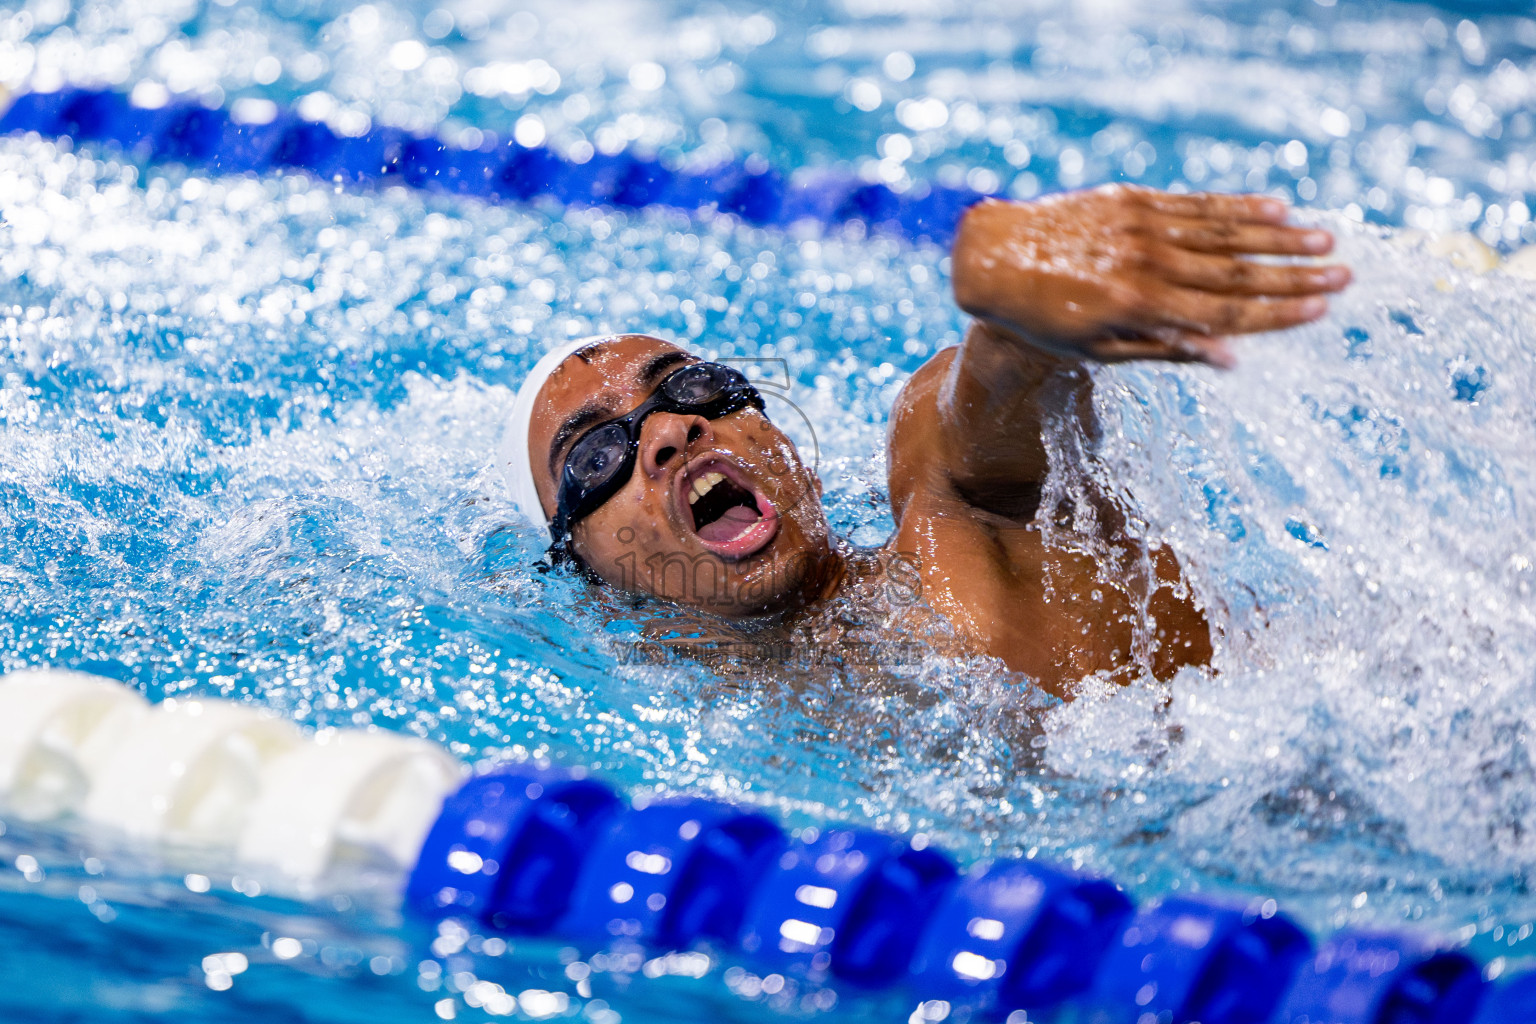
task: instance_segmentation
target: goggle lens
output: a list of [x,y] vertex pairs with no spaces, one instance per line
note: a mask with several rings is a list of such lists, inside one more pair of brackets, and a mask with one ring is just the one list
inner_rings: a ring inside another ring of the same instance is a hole
[[566,474],[586,490],[600,485],[615,474],[623,463],[628,441],[627,431],[618,423],[606,424],[584,437],[571,451],[566,461]]
[[714,401],[738,379],[744,380],[734,371],[721,365],[704,363],[686,367],[670,376],[665,383],[665,394],[671,401],[687,405],[703,405]]

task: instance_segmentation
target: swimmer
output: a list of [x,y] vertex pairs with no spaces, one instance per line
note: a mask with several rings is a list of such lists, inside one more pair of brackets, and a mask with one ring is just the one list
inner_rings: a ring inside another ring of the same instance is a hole
[[[1089,489],[1085,509],[1041,502],[1051,460],[1041,431],[1047,420],[1071,418],[1092,437],[1091,364],[1139,359],[1233,366],[1232,335],[1280,330],[1318,319],[1352,276],[1345,266],[1254,261],[1253,256],[1318,257],[1332,251],[1330,233],[1288,225],[1283,203],[1260,195],[1176,194],[1116,185],[1024,203],[985,200],[965,213],[951,252],[956,303],[974,318],[961,344],[940,351],[914,373],[895,404],[889,423],[889,493],[896,529],[884,550],[910,568],[924,600],[913,616],[942,616],[971,652],[992,656],[1061,696],[1090,674],[1125,683],[1145,672],[1166,680],[1182,666],[1207,664],[1212,654],[1211,626],[1168,548],[1147,549],[1127,533],[1123,511]],[[552,557],[620,590],[643,593],[735,621],[794,620],[861,580],[833,536],[819,499],[822,485],[786,436],[764,415],[762,398],[741,374],[651,335],[627,334],[570,343],[544,356],[518,392],[499,460],[519,512],[552,532]],[[1080,545],[1047,544],[1046,518],[1089,532]]]

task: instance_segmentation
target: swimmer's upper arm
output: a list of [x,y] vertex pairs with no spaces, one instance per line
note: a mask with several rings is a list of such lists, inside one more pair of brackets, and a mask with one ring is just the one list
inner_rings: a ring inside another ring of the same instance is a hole
[[1091,419],[1091,379],[1082,364],[1006,342],[979,323],[973,324],[961,345],[938,352],[913,375],[892,409],[889,434],[890,465],[889,484],[893,513],[899,523],[907,504],[917,493],[926,492],[943,501],[1016,521],[1032,519],[1050,464],[1042,436],[1042,421],[1049,411]]

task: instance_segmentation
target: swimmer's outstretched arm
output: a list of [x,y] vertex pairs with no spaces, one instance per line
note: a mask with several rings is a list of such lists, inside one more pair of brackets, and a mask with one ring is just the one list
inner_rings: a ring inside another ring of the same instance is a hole
[[1285,204],[1262,196],[1168,194],[1137,187],[1113,186],[1025,203],[985,201],[967,212],[951,254],[957,304],[977,318],[961,346],[939,353],[915,374],[892,413],[892,501],[898,516],[907,496],[942,482],[958,497],[977,508],[1007,516],[1029,515],[1048,466],[1040,432],[1043,416],[1071,410],[1087,396],[1086,363],[1143,359],[1233,365],[1229,335],[1284,329],[1317,319],[1327,312],[1326,294],[1344,288],[1352,277],[1344,265],[1264,265],[1247,258],[1258,255],[1318,257],[1332,251],[1333,237],[1326,231],[1287,226]]

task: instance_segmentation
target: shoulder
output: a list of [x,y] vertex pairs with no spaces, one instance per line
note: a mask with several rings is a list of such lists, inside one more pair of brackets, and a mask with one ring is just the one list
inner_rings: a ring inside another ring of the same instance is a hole
[[[937,583],[941,591],[986,589],[1008,575],[1016,553],[1009,541],[1019,534],[1022,522],[1001,517],[974,506],[956,486],[950,469],[958,456],[944,433],[937,406],[938,397],[949,384],[948,373],[957,349],[938,353],[915,374],[898,397],[891,414],[889,487],[892,513],[896,528],[889,546],[918,566],[929,594]],[[940,609],[954,619],[960,607],[945,607]]]
[[952,347],[940,351],[920,367],[906,383],[893,405],[888,424],[888,445],[889,461],[888,484],[893,517],[899,525],[913,497],[925,498],[940,496],[951,490],[943,465],[942,425],[938,405],[940,393],[947,384],[950,369],[960,349]]

